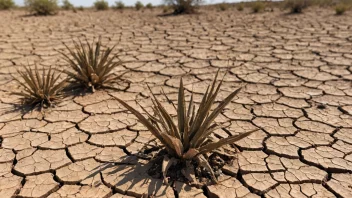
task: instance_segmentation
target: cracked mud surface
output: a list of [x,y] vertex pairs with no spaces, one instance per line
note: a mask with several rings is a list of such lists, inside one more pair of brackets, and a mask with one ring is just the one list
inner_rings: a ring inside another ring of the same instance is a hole
[[[48,197],[53,198],[76,197],[122,198],[148,196],[163,197],[250,197],[352,197],[352,67],[352,21],[350,13],[340,17],[333,16],[333,11],[314,8],[302,15],[284,15],[280,12],[252,14],[231,11],[221,12],[207,11],[202,15],[156,18],[160,11],[131,12],[96,12],[88,11],[76,13],[62,12],[57,16],[43,17],[22,17],[25,13],[20,11],[0,12],[1,23],[0,28],[0,197]],[[162,185],[162,181],[149,176],[146,172],[150,165],[146,159],[137,152],[142,148],[153,149],[159,144],[145,128],[113,98],[117,97],[137,108],[136,100],[150,111],[151,103],[146,86],[147,82],[171,114],[177,113],[159,93],[162,87],[172,101],[176,101],[179,78],[183,76],[188,97],[193,90],[195,102],[199,103],[205,88],[220,67],[222,75],[228,69],[218,100],[224,99],[231,90],[244,85],[240,93],[215,121],[226,127],[215,132],[214,137],[221,138],[259,128],[260,130],[231,146],[241,150],[232,166],[224,166],[218,184],[199,189],[176,181],[173,188]],[[115,52],[124,63],[113,72],[117,74],[129,70],[123,77],[130,81],[114,85],[121,91],[107,90],[85,95],[70,96],[44,114],[36,112],[23,112],[17,108],[20,99],[8,92],[19,88],[10,78],[21,65],[39,65],[47,68],[51,65],[58,69],[67,67],[57,50],[64,50],[63,42],[70,43],[72,38],[91,39],[101,35],[104,43],[109,46],[117,44]]]

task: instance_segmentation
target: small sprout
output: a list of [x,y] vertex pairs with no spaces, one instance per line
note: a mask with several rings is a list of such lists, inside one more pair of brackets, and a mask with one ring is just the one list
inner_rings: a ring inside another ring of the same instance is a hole
[[16,81],[24,88],[24,92],[13,92],[14,95],[18,95],[23,97],[25,103],[31,105],[35,106],[39,104],[41,108],[44,107],[50,107],[54,101],[59,100],[62,96],[61,91],[65,88],[66,84],[66,79],[61,81],[60,80],[60,74],[57,76],[50,66],[47,73],[44,68],[41,74],[36,65],[34,70],[30,68],[24,67],[26,71],[19,71],[18,69],[18,74],[21,76],[22,80],[15,77],[12,78]]
[[60,52],[64,57],[65,60],[74,71],[74,72],[64,70],[65,73],[74,80],[78,84],[90,89],[95,93],[95,89],[102,88],[109,88],[108,85],[114,82],[122,76],[115,76],[112,72],[121,62],[114,62],[116,56],[110,56],[115,46],[108,48],[104,51],[102,49],[101,39],[100,37],[94,48],[94,40],[92,44],[86,42],[86,46],[80,41],[78,42],[74,41],[74,49],[71,48],[65,44],[65,45],[71,56],[71,57],[62,52]]
[[[213,132],[222,127],[213,122],[222,111],[240,91],[241,87],[237,89],[221,102],[216,108],[212,108],[221,86],[222,80],[216,87],[217,73],[212,85],[208,87],[197,110],[193,101],[193,95],[191,96],[189,104],[186,104],[185,91],[182,79],[180,81],[177,107],[174,105],[177,112],[177,123],[175,123],[173,118],[161,104],[155,95],[150,91],[152,95],[153,110],[154,116],[146,111],[144,107],[140,106],[148,118],[145,118],[142,114],[122,100],[117,98],[118,101],[133,114],[136,116],[140,123],[144,125],[164,146],[167,152],[170,157],[164,157],[162,168],[162,173],[166,181],[166,174],[171,165],[176,164],[175,159],[185,161],[195,160],[199,166],[203,167],[210,174],[213,181],[217,182],[213,170],[204,155],[217,149],[225,145],[234,143],[248,136],[256,130],[242,133],[236,136],[231,136],[215,142],[211,140],[210,136]],[[192,175],[186,174],[192,172],[187,166],[182,171],[189,180],[194,180]],[[169,100],[165,94],[164,92],[165,97]]]

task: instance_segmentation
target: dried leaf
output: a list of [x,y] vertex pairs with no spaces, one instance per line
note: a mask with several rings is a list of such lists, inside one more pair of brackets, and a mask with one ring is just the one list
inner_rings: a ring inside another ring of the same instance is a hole
[[199,153],[198,149],[190,148],[192,149],[190,149],[185,153],[183,154],[182,158],[187,160],[192,159],[197,155],[199,154]]
[[203,155],[197,155],[196,158],[197,162],[199,165],[200,166],[206,169],[209,173],[213,182],[216,183],[217,183],[217,180],[215,176],[214,172],[211,167],[210,165]]

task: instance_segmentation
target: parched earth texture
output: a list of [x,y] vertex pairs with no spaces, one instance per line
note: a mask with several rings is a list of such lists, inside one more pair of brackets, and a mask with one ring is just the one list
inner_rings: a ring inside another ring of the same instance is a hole
[[[203,10],[203,14],[168,17],[158,17],[160,10],[138,12],[134,11],[116,12],[61,12],[58,16],[40,17],[28,17],[24,11],[0,11],[0,197],[48,197],[53,198],[76,197],[102,197],[120,198],[149,196],[162,197],[352,197],[352,69],[352,15],[334,16],[333,10],[313,8],[300,15],[288,15],[280,11],[252,14],[248,12]],[[169,112],[175,114],[174,110],[159,93],[161,87],[176,103],[179,80],[183,75],[188,97],[193,90],[197,104],[218,68],[222,74],[228,71],[218,97],[219,101],[237,87],[244,86],[240,93],[215,121],[224,125],[226,129],[216,131],[213,138],[222,138],[258,128],[261,130],[231,146],[240,150],[233,166],[224,166],[219,184],[198,189],[179,182],[174,183],[174,188],[162,185],[162,181],[151,177],[147,174],[148,160],[141,158],[138,152],[143,146],[151,148],[158,144],[147,130],[136,122],[136,118],[119,105],[115,98],[120,98],[137,108],[136,100],[147,108],[151,106],[147,83],[167,107]],[[117,45],[114,52],[123,63],[113,73],[127,72],[123,77],[126,81],[117,83],[118,90],[100,90],[93,94],[70,95],[55,107],[42,112],[21,110],[21,100],[9,92],[20,89],[11,77],[23,64],[33,66],[37,62],[39,69],[52,67],[61,70],[68,66],[63,60],[59,52],[65,50],[63,41],[72,47],[72,39],[91,40],[100,36],[106,46]]]

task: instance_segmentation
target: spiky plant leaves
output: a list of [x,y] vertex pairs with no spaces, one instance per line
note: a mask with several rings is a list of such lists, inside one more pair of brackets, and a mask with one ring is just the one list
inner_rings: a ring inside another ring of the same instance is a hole
[[213,182],[217,183],[217,180],[215,176],[214,172],[211,167],[206,158],[202,155],[197,155],[195,158],[195,159],[199,165],[200,166],[205,168],[210,174],[211,178]]
[[25,102],[31,105],[35,105],[39,104],[43,107],[47,106],[51,106],[52,102],[62,97],[61,91],[65,88],[67,80],[66,79],[59,81],[61,74],[57,75],[55,73],[50,66],[47,73],[44,68],[41,75],[38,69],[36,64],[34,70],[30,68],[24,67],[25,71],[17,71],[21,77],[22,81],[19,78],[12,76],[14,80],[20,84],[24,88],[24,92],[12,92],[12,94],[22,96]]
[[192,159],[197,155],[199,154],[199,150],[194,148],[190,148],[188,151],[183,154],[182,158],[187,160]]
[[[156,138],[160,140],[165,147],[169,155],[181,160],[197,160],[199,165],[204,167],[210,173],[213,180],[215,181],[215,176],[209,164],[205,159],[204,154],[211,152],[225,145],[234,143],[246,137],[257,130],[246,132],[236,136],[231,136],[216,142],[211,141],[209,137],[216,129],[223,128],[214,123],[215,119],[240,91],[240,88],[234,91],[222,101],[218,105],[212,112],[211,110],[213,105],[222,85],[223,79],[217,84],[218,71],[213,82],[207,89],[197,110],[193,102],[193,94],[188,105],[187,105],[185,101],[184,87],[182,77],[180,81],[177,109],[175,105],[174,106],[177,111],[178,126],[175,124],[173,118],[168,113],[148,86],[149,89],[152,95],[151,99],[153,104],[154,115],[152,115],[141,106],[148,119],[132,107],[120,99],[116,98],[121,104],[135,115],[138,119]],[[171,100],[165,95],[166,99],[169,101]]]
[[115,47],[109,48],[104,51],[100,48],[102,47],[101,39],[100,37],[94,48],[94,40],[91,45],[87,40],[85,46],[80,40],[77,42],[73,40],[74,47],[72,50],[68,45],[64,44],[68,51],[69,51],[69,55],[62,52],[60,52],[63,56],[66,61],[74,72],[73,72],[67,70],[63,71],[78,84],[90,89],[95,93],[95,89],[102,88],[112,88],[108,86],[120,78],[124,74],[117,76],[113,75],[112,70],[122,63],[120,62],[114,62],[116,56],[111,56],[112,52]]

